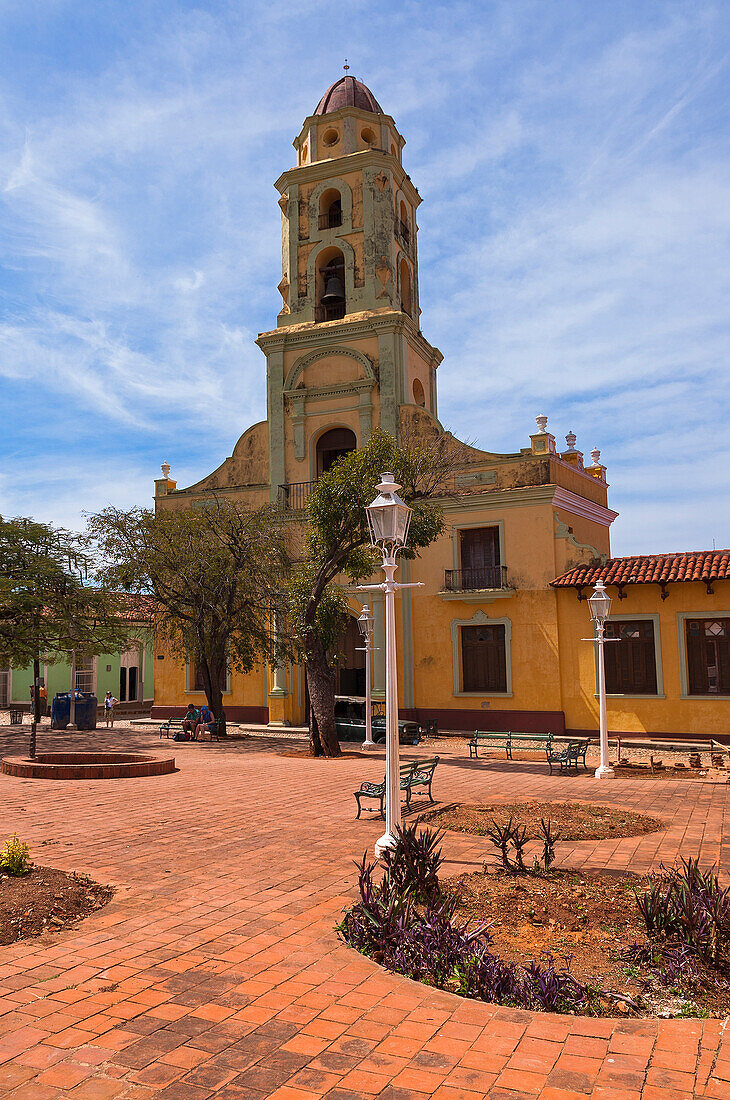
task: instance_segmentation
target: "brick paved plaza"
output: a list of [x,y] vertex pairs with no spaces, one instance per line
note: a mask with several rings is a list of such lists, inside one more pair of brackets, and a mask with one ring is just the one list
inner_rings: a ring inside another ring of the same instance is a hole
[[[721,1021],[613,1021],[532,1014],[467,1001],[390,974],[337,942],[332,926],[354,895],[353,861],[383,830],[379,819],[354,820],[353,790],[361,778],[380,778],[383,758],[317,761],[280,755],[294,744],[260,738],[213,745],[175,744],[179,772],[166,776],[105,782],[51,782],[1,777],[0,837],[17,830],[39,863],[85,872],[118,888],[111,904],[72,930],[0,948],[0,1095],[3,1100],[122,1100],[263,1100],[421,1099],[578,1100],[590,1095],[603,1100],[684,1100],[688,1097],[730,1098],[730,1044]],[[667,821],[667,831],[638,838],[559,845],[562,865],[642,870],[683,852],[730,873],[727,815],[728,787],[719,783],[617,780],[599,785],[592,778],[549,778],[543,764],[470,761],[462,741],[450,748],[437,772],[435,794],[444,801],[523,797],[591,799],[650,813]],[[75,735],[77,747],[174,747],[151,733],[122,729]],[[450,833],[445,843],[448,873],[481,866],[489,841]],[[3,726],[2,753],[23,751],[23,739]],[[43,731],[41,747],[65,745],[65,738]]]

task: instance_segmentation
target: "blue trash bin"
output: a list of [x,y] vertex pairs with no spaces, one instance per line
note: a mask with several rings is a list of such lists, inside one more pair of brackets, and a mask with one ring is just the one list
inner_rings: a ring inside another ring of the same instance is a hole
[[[98,701],[96,696],[90,693],[84,693],[77,691],[75,697],[75,725],[80,730],[88,730],[95,729],[97,724],[97,713]],[[51,729],[65,729],[70,720],[70,692],[65,693],[58,693],[54,696],[51,713]]]

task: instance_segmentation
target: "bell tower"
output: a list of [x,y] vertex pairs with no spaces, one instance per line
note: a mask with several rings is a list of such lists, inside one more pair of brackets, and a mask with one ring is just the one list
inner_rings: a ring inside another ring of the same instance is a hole
[[289,495],[288,485],[305,486],[320,476],[324,460],[317,447],[321,436],[351,441],[343,450],[365,443],[374,425],[398,435],[401,405],[418,405],[436,417],[436,369],[442,357],[420,333],[416,211],[421,199],[402,165],[403,136],[365,85],[346,73],[328,89],[294,141],[297,162],[276,181],[282,215],[282,306],[275,331],[261,334],[257,342],[266,355],[271,489],[272,499],[303,496],[305,490]]

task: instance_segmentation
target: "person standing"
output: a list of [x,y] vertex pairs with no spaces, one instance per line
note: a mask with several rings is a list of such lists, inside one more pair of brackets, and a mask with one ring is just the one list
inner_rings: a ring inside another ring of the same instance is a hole
[[44,683],[42,681],[39,687],[39,693],[40,715],[45,716],[47,712],[47,690]]
[[111,691],[107,691],[104,701],[104,706],[106,725],[107,728],[113,728],[114,722],[114,709],[118,701],[113,695]]

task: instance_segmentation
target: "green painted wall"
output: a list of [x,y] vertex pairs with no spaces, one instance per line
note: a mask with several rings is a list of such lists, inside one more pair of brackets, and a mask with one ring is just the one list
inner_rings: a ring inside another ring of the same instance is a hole
[[[95,658],[94,688],[100,702],[109,689],[115,697],[120,698],[120,679],[121,653],[103,654]],[[140,662],[138,675],[139,687],[136,701],[152,701],[154,697],[154,659],[152,634],[139,630],[134,637],[143,645],[140,651]],[[41,663],[41,677],[45,677],[49,704],[56,693],[67,692],[70,688],[71,667],[70,660],[61,660],[51,664]],[[12,702],[29,703],[30,697],[29,688],[33,680],[33,672],[31,667],[22,669],[12,668],[10,695]]]

